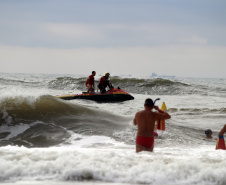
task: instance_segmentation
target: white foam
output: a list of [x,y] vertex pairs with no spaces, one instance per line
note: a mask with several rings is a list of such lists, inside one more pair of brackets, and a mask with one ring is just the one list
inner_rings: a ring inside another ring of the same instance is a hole
[[70,143],[70,148],[78,148],[76,149],[85,148],[91,148],[93,147],[104,148],[102,147],[106,148],[108,147],[113,148],[121,147],[125,147],[128,145],[126,145],[122,142],[118,142],[112,138],[105,136],[101,136],[97,135],[87,136],[79,134],[76,134],[72,132],[69,133],[71,133],[71,137],[66,141],[66,143]]
[[138,154],[135,153],[135,148],[128,148],[127,150],[118,148],[110,149],[81,148],[59,147],[40,149],[29,149],[21,147],[12,147],[10,146],[1,148],[0,169],[0,180],[47,180],[74,181],[89,180],[105,182],[133,183],[158,184],[226,184],[226,158],[225,151],[217,151],[208,145],[199,149],[163,148],[156,148],[154,153],[143,152]]
[[23,133],[32,126],[33,126],[40,123],[41,122],[35,122],[31,124],[30,125],[21,123],[17,125],[9,126],[11,125],[4,124],[0,126],[0,133],[8,132],[9,133],[6,138],[0,139],[1,140],[8,140],[14,137],[15,137],[20,134]]

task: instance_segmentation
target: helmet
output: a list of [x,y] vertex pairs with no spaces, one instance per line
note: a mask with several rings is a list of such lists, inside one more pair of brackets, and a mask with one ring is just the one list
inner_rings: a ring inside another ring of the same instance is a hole
[[105,76],[109,75],[111,74],[107,72],[106,74],[105,72]]

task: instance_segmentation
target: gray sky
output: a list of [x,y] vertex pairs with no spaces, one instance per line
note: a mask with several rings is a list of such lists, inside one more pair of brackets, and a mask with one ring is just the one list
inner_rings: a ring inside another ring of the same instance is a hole
[[226,78],[226,0],[40,0],[36,1],[28,0],[0,0],[0,52],[1,72],[38,73],[90,74],[92,70],[96,70],[99,75],[109,71],[112,75],[133,74],[131,75],[149,76],[154,72],[160,75],[174,75],[180,77],[205,77],[210,78],[215,77]]

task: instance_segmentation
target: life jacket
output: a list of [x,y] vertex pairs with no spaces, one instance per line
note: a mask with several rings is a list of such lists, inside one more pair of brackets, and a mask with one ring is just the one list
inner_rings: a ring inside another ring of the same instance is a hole
[[109,81],[107,77],[106,76],[102,76],[104,77],[101,77],[99,85],[100,84],[101,85],[105,88],[109,85]]
[[87,78],[86,83],[86,87],[89,82],[90,82],[90,85],[94,85],[94,77],[95,76],[91,75]]

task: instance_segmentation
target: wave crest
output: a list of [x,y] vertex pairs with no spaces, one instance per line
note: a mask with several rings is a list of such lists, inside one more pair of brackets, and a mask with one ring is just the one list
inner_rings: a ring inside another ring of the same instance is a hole
[[[96,110],[62,100],[49,95],[45,95],[37,98],[27,97],[20,97],[6,98],[0,102],[0,125],[1,129],[0,136],[0,145],[15,144],[29,146],[34,146],[43,147],[58,144],[64,142],[69,137],[71,132],[88,135],[113,135],[113,132],[121,129],[126,126],[127,118],[109,113],[101,110]],[[20,131],[16,132],[20,126]]]

